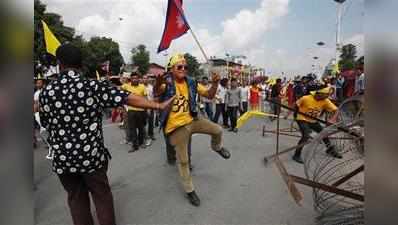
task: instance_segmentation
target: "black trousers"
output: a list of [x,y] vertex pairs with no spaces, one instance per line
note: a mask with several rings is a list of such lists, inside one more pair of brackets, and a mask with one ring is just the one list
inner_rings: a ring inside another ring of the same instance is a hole
[[146,112],[144,111],[139,111],[129,110],[128,113],[128,126],[130,137],[131,142],[132,140],[133,146],[134,148],[138,148],[140,145],[144,144],[145,136],[147,135],[145,134]]
[[228,116],[230,120],[231,128],[236,128],[237,123],[237,119],[239,107],[237,106],[233,107],[228,107],[227,110]]
[[[168,137],[164,132],[164,136],[166,145],[166,149],[167,159],[169,162],[174,161],[176,161],[176,152],[174,146],[171,145]],[[189,140],[188,149],[189,162],[191,165],[191,137]]]
[[241,102],[240,116],[241,115],[242,115],[248,111],[248,102]]
[[116,225],[115,218],[113,198],[107,175],[107,167],[105,167],[92,173],[86,174],[77,174],[69,173],[58,175],[58,176],[64,188],[67,193],[68,203],[74,225],[93,225],[94,223],[90,208],[90,202],[89,193],[90,193],[94,203],[98,220],[100,225]]
[[278,105],[281,104],[281,99],[279,97],[275,97],[271,99],[273,100],[271,101],[278,103],[280,103],[278,104],[277,104],[273,103],[272,102],[273,114],[275,115],[279,115],[281,111],[281,107],[282,106]]
[[[299,144],[303,143],[307,141],[311,138],[310,135],[310,134],[312,130],[318,133],[320,133],[323,129],[319,122],[316,122],[312,123],[300,120],[296,120],[298,125],[302,136],[298,143]],[[304,147],[301,147],[296,149],[295,154],[297,156],[301,156],[302,148]],[[324,138],[323,141],[327,147],[331,145],[329,138]]]
[[153,137],[154,135],[154,111],[152,110],[148,110],[147,115],[148,131],[148,135],[149,137]]
[[216,111],[215,115],[213,119],[213,122],[218,123],[219,117],[222,113],[223,120],[223,124],[224,126],[228,126],[228,118],[227,113],[225,109],[225,105],[224,103],[222,104],[216,104]]

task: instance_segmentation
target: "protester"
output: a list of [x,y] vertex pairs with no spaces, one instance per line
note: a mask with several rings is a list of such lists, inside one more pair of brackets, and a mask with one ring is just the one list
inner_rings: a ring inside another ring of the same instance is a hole
[[[281,95],[282,85],[282,81],[279,77],[277,80],[276,78],[276,82],[272,87],[271,93],[272,109],[272,113],[279,116],[281,111],[281,105],[280,107],[281,101]],[[270,117],[271,121],[275,119],[274,117]]]
[[344,93],[343,89],[345,81],[344,77],[339,73],[338,75],[337,73],[336,80],[336,94],[337,102],[340,103],[344,100]]
[[[294,108],[295,103],[294,92],[294,86],[293,82],[290,81],[287,85],[285,95],[286,95],[287,103],[290,108]],[[288,111],[284,118],[287,119],[293,112],[290,110],[288,110]]]
[[337,103],[337,97],[336,82],[337,81],[335,77],[331,77],[333,78],[330,78],[328,85],[329,86],[331,91],[330,98],[332,102]]
[[192,205],[196,206],[200,206],[200,200],[195,191],[192,181],[192,177],[189,170],[188,153],[188,146],[191,135],[195,133],[207,134],[211,136],[211,145],[212,149],[225,159],[230,158],[230,153],[222,145],[222,128],[218,125],[204,118],[198,117],[196,97],[195,99],[196,94],[212,99],[215,95],[219,84],[219,75],[213,75],[211,89],[207,89],[202,85],[197,83],[187,75],[187,64],[183,54],[175,54],[170,58],[168,66],[170,69],[171,73],[164,76],[159,77],[156,85],[155,92],[163,101],[175,95],[176,97],[171,108],[162,112],[161,119],[163,128],[165,133],[168,137],[170,142],[175,148],[178,161],[178,167],[184,189],[187,197]]
[[260,94],[258,93],[262,90],[258,87],[258,81],[256,80],[255,79],[252,83],[249,94],[250,96],[249,101],[250,99],[250,104],[251,110],[258,111],[259,109]]
[[40,104],[40,116],[43,127],[50,131],[49,142],[53,151],[52,169],[58,176],[68,196],[68,202],[74,225],[93,225],[94,221],[91,213],[89,193],[91,194],[96,210],[96,214],[100,225],[116,225],[115,218],[113,198],[106,173],[110,156],[108,149],[104,145],[102,126],[102,109],[121,106],[125,104],[135,107],[157,109],[163,110],[173,99],[163,103],[159,103],[148,101],[143,97],[121,91],[117,88],[110,86],[109,82],[105,81],[90,80],[81,75],[82,59],[81,50],[71,44],[64,44],[59,47],[56,52],[61,71],[59,77],[53,81],[41,92],[39,100]]
[[[151,144],[150,143],[150,140],[156,140],[156,138],[154,136],[154,114],[155,114],[154,110],[147,110],[147,127],[148,125],[147,134],[147,145]],[[142,80],[143,82],[144,87],[145,87],[148,100],[152,101],[154,99],[153,90],[153,85],[149,83],[149,79],[147,75],[145,75]]]
[[240,88],[241,102],[240,111],[240,115],[244,115],[243,114],[248,111],[248,107],[249,93],[249,87],[247,81],[245,80]]
[[[204,105],[206,114],[209,119],[211,120],[213,117],[213,100],[205,97],[201,97],[201,99]],[[202,80],[202,85],[204,85],[207,89],[210,88],[211,85],[210,85],[207,77],[203,77]]]
[[261,104],[260,106],[263,111],[265,111],[265,103],[267,98],[268,92],[268,84],[266,83],[266,79],[261,79],[261,84],[259,86],[261,90],[260,95],[260,104]]
[[[318,133],[324,130],[320,123],[313,119],[299,113],[303,113],[315,118],[319,118],[319,117],[324,110],[334,113],[331,117],[330,122],[334,122],[336,118],[337,114],[337,108],[328,98],[331,90],[327,87],[316,91],[311,91],[310,95],[303,96],[296,102],[296,106],[297,114],[296,120],[300,130],[302,136],[298,143],[298,145],[308,141],[311,137],[310,134],[312,130]],[[336,150],[328,138],[324,138],[323,141],[327,148],[326,153],[334,157],[339,158],[343,158]],[[293,157],[293,160],[299,163],[303,163],[301,156],[302,147],[297,148]]]
[[[128,152],[134,152],[140,149],[138,147],[144,148],[146,147],[145,142],[146,133],[145,131],[146,113],[145,109],[136,107],[128,106],[127,117],[128,115],[128,121],[127,128],[129,131],[130,137],[129,139],[132,143],[132,147]],[[145,86],[139,83],[139,74],[136,72],[131,72],[131,83],[122,85],[121,89],[128,92],[132,93],[135,95],[141,96],[146,98],[147,94]]]
[[231,126],[229,130],[236,133],[239,130],[236,128],[237,122],[237,117],[240,105],[241,105],[241,95],[240,90],[238,87],[237,79],[232,77],[231,81],[231,85],[230,89],[227,90],[225,99],[225,103],[227,107],[227,111]]
[[215,98],[216,102],[216,112],[214,116],[213,121],[214,123],[218,123],[219,118],[220,114],[222,115],[223,127],[225,128],[229,128],[228,121],[228,117],[227,113],[225,109],[225,96],[228,85],[228,79],[226,78],[224,78],[220,81]]
[[40,133],[41,126],[40,121],[39,111],[38,113],[39,107],[39,98],[40,94],[45,86],[43,77],[39,75],[35,80],[35,90],[33,99],[34,105],[34,121],[33,140],[33,147],[34,149],[37,148],[37,143],[38,143],[36,135],[36,131],[37,129]]
[[365,88],[365,75],[363,69],[364,68],[359,68],[358,72],[359,76],[357,78],[355,88],[355,93],[356,95],[360,95],[364,94]]

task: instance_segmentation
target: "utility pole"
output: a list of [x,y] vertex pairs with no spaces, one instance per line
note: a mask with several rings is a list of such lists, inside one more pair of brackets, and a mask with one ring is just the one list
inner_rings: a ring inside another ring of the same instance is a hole
[[347,0],[334,0],[337,4],[337,14],[336,31],[336,50],[335,54],[336,64],[338,64],[341,47],[341,26],[343,7],[343,3]]

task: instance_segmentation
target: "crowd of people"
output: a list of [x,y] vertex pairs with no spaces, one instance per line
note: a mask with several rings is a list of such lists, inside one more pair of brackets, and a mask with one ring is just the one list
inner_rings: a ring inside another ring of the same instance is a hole
[[[36,76],[34,98],[35,126],[41,131],[45,130],[50,134],[45,140],[50,150],[53,170],[58,176],[68,195],[68,203],[75,224],[93,224],[88,194],[90,191],[98,212],[98,218],[101,224],[115,224],[115,216],[113,206],[113,199],[106,174],[111,154],[104,145],[102,127],[104,117],[112,123],[120,123],[120,127],[126,132],[123,143],[131,145],[128,152],[134,152],[150,146],[152,141],[164,139],[166,147],[167,162],[172,166],[176,164],[186,196],[192,205],[199,206],[200,200],[194,188],[191,173],[193,167],[191,161],[191,138],[193,133],[206,134],[211,137],[210,148],[224,159],[229,159],[232,155],[223,145],[223,128],[231,132],[238,132],[237,119],[248,111],[266,111],[278,117],[283,113],[283,118],[293,117],[297,122],[302,136],[298,144],[302,144],[308,141],[311,131],[320,132],[323,128],[316,120],[323,111],[330,111],[330,122],[336,121],[337,106],[348,97],[364,93],[364,75],[362,67],[352,74],[343,72],[335,77],[327,77],[319,79],[313,74],[297,76],[293,79],[281,78],[258,77],[251,80],[241,80],[235,77],[221,79],[218,74],[196,80],[187,74],[187,63],[183,54],[176,54],[171,57],[164,74],[153,78],[135,71],[130,73],[123,73],[117,81],[89,79],[81,75],[82,56],[80,50],[71,44],[65,44],[57,49],[57,58],[60,63],[60,73],[46,85],[45,78]],[[326,153],[336,158],[343,158],[329,140],[325,138]],[[300,146],[292,157],[295,162],[302,163]],[[161,128],[163,138],[155,137],[155,127]],[[283,111],[281,105],[290,109]],[[34,147],[38,143],[34,137]],[[110,113],[104,113],[110,108]]]

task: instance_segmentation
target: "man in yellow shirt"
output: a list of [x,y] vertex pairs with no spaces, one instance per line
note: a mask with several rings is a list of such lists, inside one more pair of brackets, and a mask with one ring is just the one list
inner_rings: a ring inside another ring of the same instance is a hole
[[[132,149],[128,152],[133,152],[138,150],[140,146],[145,147],[144,143],[146,134],[145,133],[145,129],[146,113],[144,109],[130,106],[128,106],[128,110],[127,115],[128,119],[127,128],[130,132],[126,132],[131,136],[127,139],[133,142]],[[134,71],[131,75],[131,83],[126,83],[121,86],[122,91],[123,90],[139,96],[146,97],[147,95],[145,86],[139,83],[139,74]]]
[[[335,113],[331,118],[335,118],[337,115],[337,107],[328,99],[330,92],[330,88],[324,88],[319,90],[310,92],[310,95],[306,95],[297,100],[296,105],[298,112],[304,113],[317,119],[324,110]],[[310,139],[310,134],[312,130],[318,133],[322,131],[323,127],[317,121],[299,113],[296,118],[302,136],[298,143],[299,144],[306,142]],[[327,148],[326,152],[330,155],[336,158],[343,158],[335,149],[328,138],[324,138],[323,141]],[[296,149],[293,159],[297,162],[302,164],[303,162],[301,155],[302,147]]]
[[198,114],[196,98],[197,94],[205,98],[211,99],[215,96],[220,78],[219,75],[214,74],[212,78],[212,86],[208,89],[199,84],[187,75],[187,64],[183,54],[176,54],[170,58],[168,66],[171,72],[163,76],[158,77],[155,87],[155,96],[159,96],[161,101],[176,96],[172,105],[168,110],[164,110],[161,115],[161,122],[165,133],[171,144],[175,147],[178,164],[178,168],[184,189],[191,204],[198,207],[200,204],[200,200],[195,191],[192,181],[192,177],[189,169],[188,146],[191,135],[195,133],[206,134],[211,135],[211,148],[225,159],[230,158],[230,153],[222,145],[222,128],[218,125],[204,118],[199,118]]

